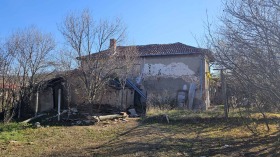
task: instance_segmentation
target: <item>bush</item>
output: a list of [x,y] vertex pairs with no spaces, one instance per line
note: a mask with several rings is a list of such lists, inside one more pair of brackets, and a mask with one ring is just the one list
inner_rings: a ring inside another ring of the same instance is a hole
[[176,99],[175,99],[166,91],[164,91],[160,93],[154,93],[150,95],[149,96],[147,102],[147,107],[149,111],[149,108],[156,108],[162,110],[168,110],[172,109],[176,107]]

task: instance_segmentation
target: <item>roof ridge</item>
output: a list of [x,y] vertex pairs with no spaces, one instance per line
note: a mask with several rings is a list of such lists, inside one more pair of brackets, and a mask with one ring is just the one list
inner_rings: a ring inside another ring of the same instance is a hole
[[189,46],[195,48],[197,47],[192,46],[179,42],[174,42],[176,43],[171,43],[157,44],[153,44],[139,45],[133,45],[119,46],[116,47],[131,47],[136,46],[137,48],[137,46],[141,47],[146,46],[157,46],[170,45],[181,44],[185,46]]

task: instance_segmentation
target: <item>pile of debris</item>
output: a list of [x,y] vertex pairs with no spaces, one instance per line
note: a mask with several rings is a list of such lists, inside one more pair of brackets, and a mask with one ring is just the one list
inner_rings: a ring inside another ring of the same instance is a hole
[[60,114],[56,113],[51,116],[49,114],[51,113],[45,114],[47,113],[42,114],[27,120],[26,122],[33,121],[38,118],[42,116],[48,116],[40,119],[42,119],[40,122],[36,121],[33,123],[36,128],[38,128],[42,127],[41,123],[47,125],[53,125],[51,124],[60,125],[67,125],[71,126],[80,125],[92,125],[99,122],[103,121],[103,122],[107,121],[112,120],[116,123],[120,121],[121,122],[125,122],[129,121],[125,118],[132,117],[139,117],[139,116],[133,108],[132,109],[128,109],[127,112],[121,112],[117,114],[100,114],[93,116],[87,113],[80,113],[77,108],[69,108],[71,109],[63,110]]
[[[66,121],[71,121],[71,125],[90,125],[103,121],[114,120],[115,122],[120,121],[125,122],[129,121],[125,118],[130,117],[138,117],[140,116],[136,113],[135,109],[129,109],[128,112],[121,112],[118,114],[101,114],[93,116],[92,116],[87,113],[79,113],[77,109],[75,108],[70,108],[72,109],[68,110],[68,117],[67,119],[62,119]],[[78,118],[69,118],[69,117],[80,117]],[[79,115],[81,116],[78,116]]]

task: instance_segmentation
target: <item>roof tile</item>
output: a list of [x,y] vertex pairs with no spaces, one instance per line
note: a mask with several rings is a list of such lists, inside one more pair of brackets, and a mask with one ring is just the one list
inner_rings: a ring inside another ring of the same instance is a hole
[[[137,52],[136,52],[139,56],[143,57],[148,56],[169,55],[192,54],[210,54],[210,51],[206,49],[199,48],[183,44],[179,42],[175,43],[169,44],[155,44],[145,45],[125,46],[117,46],[116,51],[120,53],[125,53],[129,52],[127,50],[131,48],[136,48]],[[106,49],[108,50],[100,51],[101,52],[90,54],[94,57],[105,57],[113,53],[112,52],[110,49]]]

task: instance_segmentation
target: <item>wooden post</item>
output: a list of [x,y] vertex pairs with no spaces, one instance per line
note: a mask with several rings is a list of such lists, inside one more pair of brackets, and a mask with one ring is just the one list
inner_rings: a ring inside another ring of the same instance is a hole
[[58,89],[58,121],[60,121],[60,116],[61,102],[61,89]]
[[36,117],[38,113],[39,99],[39,91],[37,89],[36,96],[36,100],[35,113],[35,117]]

